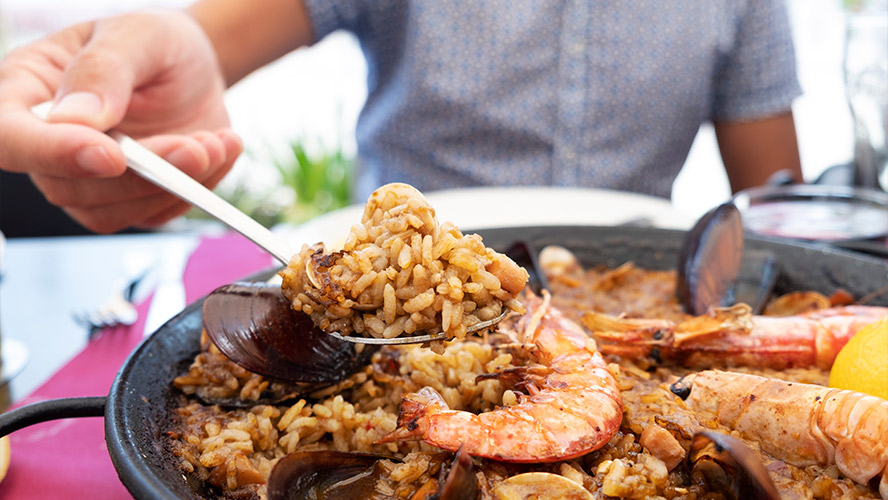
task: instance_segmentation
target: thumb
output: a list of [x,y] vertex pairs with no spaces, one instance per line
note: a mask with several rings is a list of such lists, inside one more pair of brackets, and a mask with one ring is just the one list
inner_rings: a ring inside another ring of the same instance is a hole
[[49,121],[81,124],[103,131],[107,131],[120,123],[125,116],[135,85],[136,64],[144,64],[144,60],[140,63],[139,57],[134,57],[131,53],[134,48],[132,42],[121,42],[121,38],[114,36],[115,29],[103,29],[96,23],[88,41],[79,54],[69,63],[62,76],[54,101],[54,105],[48,116]]

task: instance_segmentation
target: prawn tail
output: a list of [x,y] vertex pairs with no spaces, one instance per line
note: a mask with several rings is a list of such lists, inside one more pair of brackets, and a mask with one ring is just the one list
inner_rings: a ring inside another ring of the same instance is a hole
[[424,387],[417,392],[403,395],[399,407],[399,415],[396,429],[376,442],[378,444],[400,441],[421,440],[427,436],[429,428],[429,416],[449,408],[442,396],[431,387]]
[[650,357],[657,358],[670,355],[674,341],[674,323],[663,320],[648,320],[623,318],[595,312],[587,312],[582,316],[581,320],[586,329],[591,333],[596,342],[599,351],[606,354],[619,356],[630,359],[638,359]]
[[832,390],[828,396],[820,400],[815,422],[816,429],[829,439],[835,445],[834,460],[841,473],[864,485],[873,477],[880,476],[880,482],[885,483],[888,469],[888,445],[882,440],[883,436],[888,435],[888,401],[874,396],[845,390]]

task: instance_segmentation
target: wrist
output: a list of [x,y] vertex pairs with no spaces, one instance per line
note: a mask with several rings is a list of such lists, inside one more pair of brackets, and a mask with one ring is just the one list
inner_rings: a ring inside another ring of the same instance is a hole
[[264,0],[260,2],[245,0],[199,0],[187,8],[186,12],[200,25],[213,47],[227,86],[232,85],[253,71],[297,48],[309,44],[312,38],[312,32],[304,6],[300,0]]

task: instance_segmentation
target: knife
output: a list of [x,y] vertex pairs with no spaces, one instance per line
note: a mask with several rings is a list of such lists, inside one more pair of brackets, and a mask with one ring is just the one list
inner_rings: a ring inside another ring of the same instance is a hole
[[151,302],[145,323],[144,336],[148,336],[157,330],[166,322],[184,309],[186,305],[186,299],[183,281],[184,269],[191,254],[199,242],[197,238],[191,238],[184,240],[177,240],[165,246],[160,264],[161,268],[160,277]]

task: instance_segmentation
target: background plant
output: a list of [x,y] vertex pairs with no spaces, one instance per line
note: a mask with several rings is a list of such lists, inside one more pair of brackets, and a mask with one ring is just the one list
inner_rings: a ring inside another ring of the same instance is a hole
[[[292,141],[282,152],[271,155],[271,159],[259,159],[259,152],[247,152],[247,156],[256,164],[251,168],[258,168],[262,165],[269,166],[277,172],[277,179],[272,185],[256,186],[242,180],[222,184],[215,190],[218,195],[265,226],[270,227],[280,223],[302,223],[324,213],[350,205],[353,186],[354,156],[345,153],[341,145],[327,147],[300,139]],[[185,216],[191,219],[205,220],[210,218],[201,209],[193,209]]]

